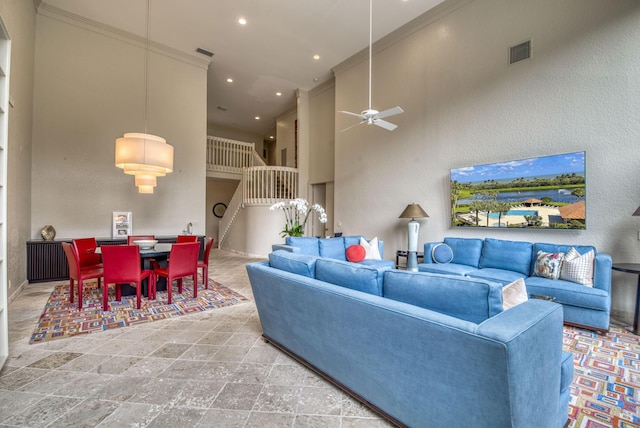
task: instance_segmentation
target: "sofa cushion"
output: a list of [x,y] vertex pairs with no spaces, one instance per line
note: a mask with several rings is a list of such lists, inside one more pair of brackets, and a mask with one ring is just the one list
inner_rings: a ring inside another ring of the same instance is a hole
[[444,243],[441,243],[434,246],[431,252],[432,259],[435,263],[442,264],[450,263],[453,259],[453,252],[450,246]]
[[319,258],[316,263],[316,279],[348,288],[380,296],[382,295],[383,273],[391,268],[387,265],[378,267],[331,259]]
[[532,255],[531,255],[533,244],[529,242],[504,240],[489,238],[485,238],[479,265],[480,268],[492,268],[508,270],[521,273],[527,276],[530,274],[531,268]]
[[520,278],[515,281],[503,287],[502,291],[503,303],[503,310],[509,309],[528,300],[528,296],[524,279]]
[[332,258],[339,260],[346,260],[346,249],[343,237],[333,237],[335,238],[318,239],[319,245],[319,253],[320,257]]
[[534,270],[534,276],[538,276],[554,280],[558,279],[559,277],[565,253],[559,252],[550,253],[539,250],[537,254]]
[[592,249],[581,255],[573,246],[566,254],[564,260],[560,274],[560,278],[569,281],[575,282],[589,287],[593,287],[593,283],[594,261],[595,255]]
[[304,254],[294,253],[284,250],[278,250],[269,254],[269,263],[271,267],[307,277],[314,278],[315,276],[315,265],[318,258],[317,256],[311,256]]
[[377,236],[368,241],[363,237],[361,237],[359,244],[365,248],[366,254],[365,259],[379,260],[382,258],[379,249],[378,240]]
[[466,276],[479,279],[500,283],[504,285],[508,284],[520,278],[526,278],[526,275],[521,273],[508,270],[492,268],[485,268],[471,271],[466,273]]
[[320,256],[319,249],[318,238],[314,237],[287,237],[285,241],[287,245],[298,247],[300,248],[300,253],[315,256]]
[[384,273],[384,280],[383,297],[407,303],[475,323],[480,323],[502,311],[502,285],[492,282],[465,277],[393,270]]
[[353,262],[360,262],[364,259],[366,255],[366,251],[362,245],[356,244],[357,245],[352,245],[347,248],[346,253],[346,257],[348,261]]
[[467,238],[459,238],[445,237],[444,242],[452,249],[453,257],[451,263],[467,265],[478,268],[483,246],[483,239]]
[[527,290],[530,295],[535,294],[546,296],[551,296],[556,298],[555,302],[564,305],[574,306],[591,309],[599,311],[609,311],[611,300],[607,291],[601,289],[589,287],[573,282],[567,281],[560,279],[555,281],[539,277],[529,277],[525,279]]
[[460,264],[450,263],[446,264],[426,263],[422,263],[418,265],[418,270],[421,272],[426,272],[443,274],[460,275],[464,276],[472,272],[478,271],[478,269],[471,266]]

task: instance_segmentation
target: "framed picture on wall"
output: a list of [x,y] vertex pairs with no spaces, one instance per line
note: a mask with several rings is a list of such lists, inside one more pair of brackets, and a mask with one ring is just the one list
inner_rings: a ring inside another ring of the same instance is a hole
[[114,239],[121,238],[125,238],[128,236],[132,235],[132,212],[113,212],[112,219],[112,234]]

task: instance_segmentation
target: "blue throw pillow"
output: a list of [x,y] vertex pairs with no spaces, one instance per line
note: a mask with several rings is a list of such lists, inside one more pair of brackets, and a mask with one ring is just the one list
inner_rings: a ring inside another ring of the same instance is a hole
[[453,259],[453,250],[448,245],[444,243],[440,243],[433,247],[432,252],[432,258],[435,263],[444,264],[451,262]]

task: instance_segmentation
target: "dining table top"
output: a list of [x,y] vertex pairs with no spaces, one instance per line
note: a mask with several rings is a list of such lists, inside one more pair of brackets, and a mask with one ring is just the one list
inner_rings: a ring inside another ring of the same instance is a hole
[[[166,255],[171,252],[172,243],[156,243],[152,248],[146,249],[140,249],[140,254],[141,258],[155,257],[159,256]],[[96,254],[101,254],[101,247],[97,247],[95,251]]]

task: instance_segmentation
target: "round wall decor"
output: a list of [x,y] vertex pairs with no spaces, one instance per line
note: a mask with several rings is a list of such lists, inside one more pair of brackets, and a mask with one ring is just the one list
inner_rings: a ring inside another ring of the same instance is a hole
[[226,204],[222,203],[223,202],[219,202],[215,204],[214,203],[212,210],[214,216],[218,218],[222,218],[227,208]]

